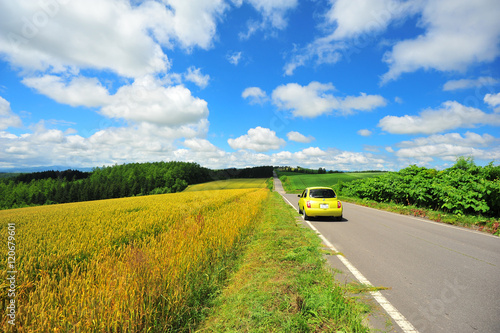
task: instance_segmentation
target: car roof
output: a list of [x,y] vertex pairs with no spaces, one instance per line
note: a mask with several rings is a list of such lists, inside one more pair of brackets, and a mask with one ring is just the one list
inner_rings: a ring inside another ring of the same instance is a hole
[[330,189],[330,190],[333,188],[329,187],[310,187],[306,188],[306,190],[315,189]]

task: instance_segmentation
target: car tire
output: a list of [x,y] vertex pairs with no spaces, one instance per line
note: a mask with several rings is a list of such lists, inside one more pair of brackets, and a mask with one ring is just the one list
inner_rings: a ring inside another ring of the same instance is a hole
[[305,220],[309,220],[309,217],[306,213],[305,208],[303,211],[303,219]]
[[337,221],[342,221],[343,220],[343,216],[342,215],[338,217],[337,216]]

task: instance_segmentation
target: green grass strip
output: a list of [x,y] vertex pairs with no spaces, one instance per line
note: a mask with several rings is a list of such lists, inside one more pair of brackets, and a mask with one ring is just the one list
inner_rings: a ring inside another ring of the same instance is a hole
[[267,184],[269,179],[265,178],[246,178],[244,179],[233,179],[213,181],[210,182],[197,184],[188,186],[184,191],[185,192],[203,191],[212,190],[233,189],[256,188],[262,188],[269,187]]
[[295,212],[282,199],[277,193],[273,192],[263,210],[255,229],[252,241],[248,243],[240,262],[239,268],[231,277],[227,286],[216,300],[207,317],[198,328],[198,332],[350,332],[366,332],[370,331],[362,323],[363,311],[355,300],[347,295],[347,291],[340,284],[336,282],[323,257],[321,243],[318,237],[309,229],[297,224]]

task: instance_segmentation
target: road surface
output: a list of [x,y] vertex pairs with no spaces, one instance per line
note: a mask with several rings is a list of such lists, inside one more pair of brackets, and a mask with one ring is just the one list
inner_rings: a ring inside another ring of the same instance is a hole
[[[380,293],[420,332],[500,332],[500,238],[486,234],[423,219],[391,213],[344,202],[344,220],[340,222],[323,220],[310,222],[355,268],[375,286],[391,288]],[[275,178],[275,188],[298,210],[298,194],[284,194],[279,180]],[[404,332],[396,324],[395,331]]]

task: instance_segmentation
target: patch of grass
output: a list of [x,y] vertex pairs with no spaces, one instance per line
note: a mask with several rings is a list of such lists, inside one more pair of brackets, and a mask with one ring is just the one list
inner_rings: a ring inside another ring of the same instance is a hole
[[362,284],[358,282],[352,282],[346,285],[347,289],[350,293],[354,294],[358,294],[375,291],[388,290],[392,288],[379,286],[379,287],[368,285]]
[[264,206],[260,219],[256,221],[253,239],[247,246],[240,262],[240,267],[232,276],[227,286],[216,300],[205,321],[198,327],[198,332],[366,332],[370,330],[362,325],[365,309],[353,298],[349,297],[347,289],[336,282],[323,257],[321,243],[316,234],[311,230],[297,225],[295,220],[296,212],[284,202],[277,193],[271,193],[269,200]]
[[365,199],[341,196],[340,199],[344,201],[382,210],[388,211],[405,215],[411,215],[417,217],[426,218],[435,221],[455,225],[489,233],[500,236],[500,219],[474,215],[458,215],[419,207],[412,205],[405,205],[393,203],[392,202],[386,203],[378,202],[364,198]]
[[307,187],[318,186],[327,186],[331,187],[341,182],[349,182],[355,180],[372,177],[377,177],[384,173],[378,172],[367,172],[345,173],[319,174],[304,174],[292,172],[278,172],[278,177],[286,176],[285,181],[281,181],[286,192],[291,193],[299,193]]
[[266,187],[271,191],[275,190],[274,189],[274,181],[273,177],[271,177],[266,180]]
[[234,189],[257,188],[264,188],[268,187],[268,178],[244,178],[242,179],[235,179],[221,180],[204,183],[193,185],[188,186],[183,192],[204,191],[211,190]]

